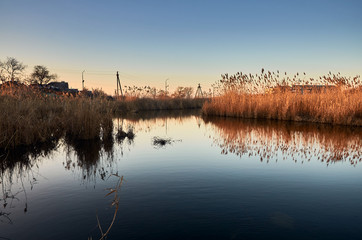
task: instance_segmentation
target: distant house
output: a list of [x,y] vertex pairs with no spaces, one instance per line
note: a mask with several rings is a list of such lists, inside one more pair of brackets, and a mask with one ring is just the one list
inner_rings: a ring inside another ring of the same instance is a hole
[[324,93],[328,90],[331,90],[336,89],[336,86],[332,85],[292,85],[291,90],[292,92],[304,94],[305,93]]
[[75,95],[79,93],[78,89],[70,89],[69,86],[68,82],[61,81],[63,82],[51,82],[46,85],[46,88],[50,90],[63,93],[67,93],[75,96]]
[[332,85],[293,85],[291,86],[279,86],[271,88],[266,89],[265,93],[269,94],[272,93],[289,92],[302,94],[309,93],[324,93],[328,91],[326,90],[331,90],[336,89],[336,86]]
[[38,90],[44,93],[51,94],[55,94],[60,95],[64,94],[76,96],[79,92],[78,89],[69,89],[69,85],[68,82],[53,82],[46,84],[42,85],[37,83],[33,83],[29,85],[24,85],[26,84],[16,81],[9,81],[1,84],[0,85],[0,92],[9,90],[9,88],[12,92],[17,91],[22,91],[29,88],[34,90]]
[[68,82],[67,82],[61,81],[63,82],[51,82],[47,84],[47,87],[51,89],[63,91],[69,91],[69,87]]

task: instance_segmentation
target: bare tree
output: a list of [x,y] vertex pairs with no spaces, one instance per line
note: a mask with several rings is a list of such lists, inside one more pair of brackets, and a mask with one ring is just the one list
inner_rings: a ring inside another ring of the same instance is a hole
[[183,87],[179,86],[172,95],[172,97],[177,98],[190,98],[192,94],[193,90],[193,88],[191,87]]
[[6,82],[6,78],[5,69],[3,68],[3,64],[0,60],[0,80],[2,83]]
[[0,62],[0,80],[3,82],[8,81],[12,81],[12,82],[21,80],[20,79],[20,77],[23,72],[27,66],[20,62],[15,58],[11,57],[7,57],[6,61],[2,62]]
[[35,65],[34,68],[33,72],[30,77],[30,82],[33,83],[37,83],[41,85],[49,83],[51,80],[55,80],[57,77],[57,75],[55,74],[50,74],[49,69],[48,71],[47,67],[40,65]]

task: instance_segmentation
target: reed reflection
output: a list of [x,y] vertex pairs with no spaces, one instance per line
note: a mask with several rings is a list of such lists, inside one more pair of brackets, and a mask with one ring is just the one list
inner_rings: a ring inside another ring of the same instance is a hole
[[42,182],[47,176],[42,175],[41,162],[52,158],[54,153],[60,149],[60,153],[64,149],[66,161],[64,163],[65,169],[70,170],[77,174],[82,182],[95,182],[99,178],[103,180],[113,171],[114,145],[114,138],[113,133],[102,134],[102,137],[90,140],[83,140],[67,137],[63,139],[56,139],[43,143],[25,147],[19,147],[6,151],[2,151],[0,155],[0,183],[1,187],[0,204],[0,222],[12,224],[11,214],[13,209],[23,208],[24,212],[28,212],[28,201],[27,192],[32,190],[35,185]]
[[229,119],[213,117],[215,118],[204,118],[204,122],[212,128],[217,134],[213,137],[214,143],[220,147],[222,154],[232,153],[242,157],[259,157],[261,162],[265,162],[291,159],[295,162],[303,163],[312,159],[317,159],[322,162],[329,164],[339,161],[348,161],[352,166],[362,161],[362,129],[358,127],[351,127],[289,122]]
[[[131,125],[135,131],[140,132],[149,132],[153,129],[159,126],[164,127],[164,134],[168,135],[167,134],[168,125],[168,121],[176,121],[181,125],[186,121],[187,121],[192,117],[200,116],[200,109],[191,109],[187,110],[181,110],[159,111],[151,111],[134,113],[128,114],[124,120],[122,120],[122,125],[125,126]],[[120,122],[118,119],[118,125]]]
[[[78,171],[82,181],[88,181],[86,182],[96,181],[98,177],[103,180],[113,170],[114,160],[116,136],[112,133],[97,139],[89,140],[80,140],[69,138],[65,138],[66,156],[66,160],[63,164],[65,169],[75,172]],[[123,144],[117,141],[120,148]]]
[[58,149],[59,145],[59,139],[54,139],[50,141],[25,147],[18,147],[14,149],[5,151],[4,149],[0,155],[0,180],[1,190],[0,201],[1,205],[0,212],[0,222],[9,224],[13,223],[11,216],[11,209],[18,207],[22,207],[25,214],[28,210],[28,204],[27,191],[33,189],[34,185],[38,183],[39,179],[43,178],[39,172],[39,167],[38,165],[42,158],[40,157],[51,155],[54,150]]

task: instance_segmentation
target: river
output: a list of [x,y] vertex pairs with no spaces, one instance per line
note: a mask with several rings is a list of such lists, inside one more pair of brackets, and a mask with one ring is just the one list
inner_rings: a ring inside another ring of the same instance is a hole
[[[342,127],[316,124],[212,118],[205,119],[197,112],[177,112],[169,113],[159,112],[124,118],[114,118],[115,135],[112,139],[95,141],[73,142],[65,139],[31,152],[17,152],[1,158],[0,239],[99,239],[101,230],[105,232],[115,217],[107,239],[360,239],[362,232],[362,128]],[[119,128],[125,131],[132,129],[134,137],[115,137]],[[116,185],[122,176],[123,180],[119,190]]]

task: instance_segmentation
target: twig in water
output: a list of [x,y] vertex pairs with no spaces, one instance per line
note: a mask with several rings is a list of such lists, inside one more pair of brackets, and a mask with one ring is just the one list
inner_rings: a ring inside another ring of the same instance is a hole
[[97,217],[96,215],[97,220],[97,224],[101,234],[100,240],[102,240],[106,238],[112,227],[115,221],[116,217],[119,207],[119,200],[118,191],[119,191],[124,180],[123,176],[119,176],[118,174],[113,174],[110,176],[115,176],[119,178],[119,179],[115,188],[113,189],[114,188],[107,189],[110,191],[104,196],[106,197],[110,195],[114,194],[114,197],[111,206],[113,206],[115,207],[115,211],[111,222],[109,226],[105,232],[104,233],[97,214]]

